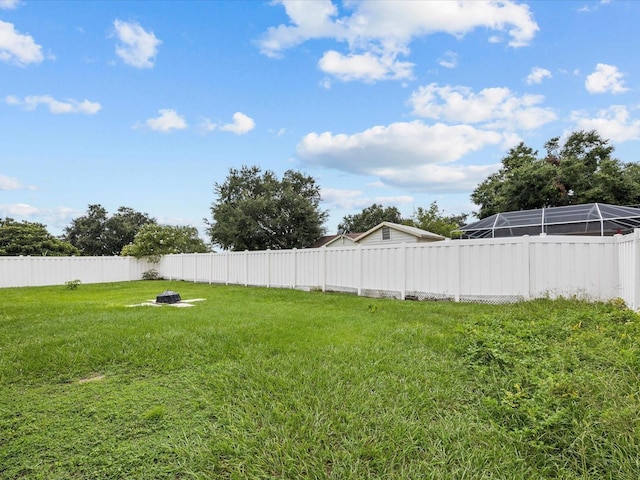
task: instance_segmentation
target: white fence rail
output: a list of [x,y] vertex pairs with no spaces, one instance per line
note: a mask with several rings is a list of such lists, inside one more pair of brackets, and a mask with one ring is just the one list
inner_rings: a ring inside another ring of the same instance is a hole
[[632,235],[608,237],[553,236],[451,241],[443,242],[293,250],[172,255],[164,256],[156,266],[127,257],[0,257],[0,287],[63,284],[67,281],[78,279],[85,283],[123,281],[139,279],[144,271],[155,267],[163,277],[174,280],[287,288],[297,288],[352,292],[360,295],[405,298],[501,303],[542,297],[575,296],[593,300],[605,300],[620,297],[632,308],[640,310],[640,230],[636,230]]

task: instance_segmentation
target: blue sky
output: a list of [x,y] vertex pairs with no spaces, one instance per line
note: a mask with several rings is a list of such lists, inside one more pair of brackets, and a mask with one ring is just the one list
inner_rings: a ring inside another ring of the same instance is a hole
[[616,147],[616,156],[624,162],[640,161],[640,64],[638,60],[640,1],[370,1],[138,1],[44,1],[0,0],[0,217],[42,222],[56,235],[91,204],[101,204],[112,214],[120,205],[151,214],[164,224],[197,226],[204,237],[203,218],[209,218],[214,184],[223,182],[230,169],[253,164],[280,174],[291,168],[313,176],[322,188],[323,208],[329,210],[328,233],[333,233],[342,218],[374,203],[397,206],[405,216],[435,200],[447,214],[473,212],[470,191],[498,167],[507,150],[521,141],[542,152],[545,141],[578,130],[596,129]]

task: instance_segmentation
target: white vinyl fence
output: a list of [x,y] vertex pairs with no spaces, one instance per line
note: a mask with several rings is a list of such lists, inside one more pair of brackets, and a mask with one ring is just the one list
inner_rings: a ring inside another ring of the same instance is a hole
[[156,268],[163,278],[196,282],[352,292],[359,295],[405,299],[503,303],[542,297],[575,296],[591,300],[605,300],[620,297],[632,308],[640,310],[640,229],[630,235],[609,237],[545,236],[474,240],[458,240],[441,242],[292,250],[170,255],[164,256],[156,266],[127,257],[0,257],[0,286],[52,285],[78,279],[84,283],[138,280],[146,269]]
[[143,272],[154,267],[145,261],[140,261],[132,257],[105,256],[87,257],[6,256],[0,258],[0,287],[12,287],[58,285],[62,285],[69,281],[79,280],[83,283],[103,283],[136,280],[141,278]]

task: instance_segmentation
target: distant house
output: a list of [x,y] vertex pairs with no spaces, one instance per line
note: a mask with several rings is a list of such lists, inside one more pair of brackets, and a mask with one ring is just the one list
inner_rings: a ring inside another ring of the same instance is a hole
[[357,243],[353,240],[361,234],[359,233],[349,233],[347,234],[342,234],[336,235],[334,239],[331,240],[324,245],[327,247],[340,247],[353,246]]
[[307,248],[332,247],[344,247],[362,245],[377,245],[395,243],[407,243],[430,242],[446,240],[446,237],[414,227],[388,222],[383,222],[364,233],[354,233],[325,236]]
[[391,243],[413,243],[442,241],[447,239],[447,237],[430,232],[414,227],[388,222],[382,222],[371,229],[355,238],[354,243],[361,245],[377,245]]
[[328,235],[322,237],[307,248],[332,247],[336,247],[355,246],[354,239],[362,233],[350,233],[346,234]]

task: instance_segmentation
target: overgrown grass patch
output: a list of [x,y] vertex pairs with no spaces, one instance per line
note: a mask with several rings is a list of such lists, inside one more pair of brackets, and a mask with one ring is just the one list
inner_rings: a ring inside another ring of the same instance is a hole
[[[507,306],[411,302],[360,298],[348,295],[156,281],[81,286],[72,290],[61,287],[3,289],[0,307],[0,478],[336,478],[422,478],[445,479],[476,478],[585,478],[640,479],[640,400],[638,316],[618,305],[546,300]],[[183,299],[206,298],[191,308],[125,307],[150,299],[167,288],[179,292]]]

